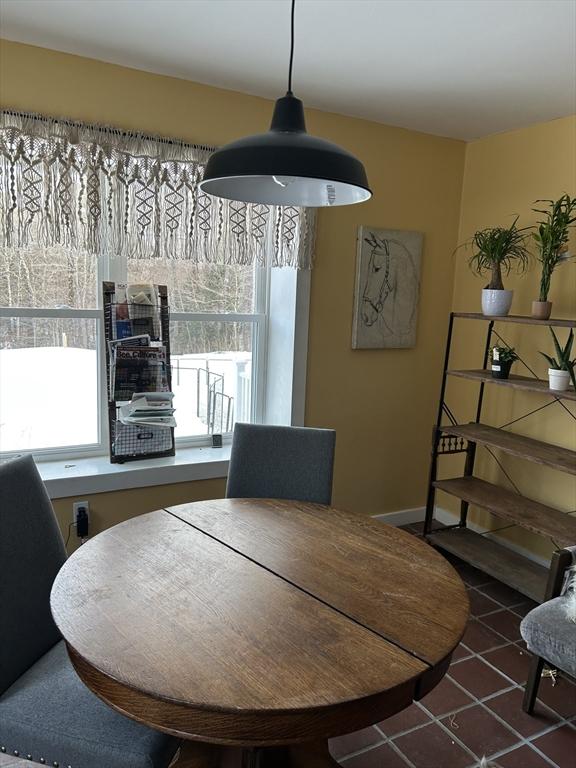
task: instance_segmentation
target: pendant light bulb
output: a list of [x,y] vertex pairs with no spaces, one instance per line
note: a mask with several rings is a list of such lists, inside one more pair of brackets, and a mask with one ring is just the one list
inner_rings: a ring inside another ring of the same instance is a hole
[[276,101],[270,129],[267,133],[250,136],[230,143],[215,151],[208,160],[200,187],[203,192],[222,198],[251,203],[288,206],[319,207],[345,205],[362,202],[372,197],[365,170],[361,162],[350,153],[333,143],[306,133],[303,103],[292,94],[292,76],[294,49],[295,0],[292,0],[290,57],[288,77],[288,89],[286,95]]
[[295,181],[295,177],[278,177],[274,175],[273,177],[272,177],[275,183],[284,188],[288,187],[289,185]]

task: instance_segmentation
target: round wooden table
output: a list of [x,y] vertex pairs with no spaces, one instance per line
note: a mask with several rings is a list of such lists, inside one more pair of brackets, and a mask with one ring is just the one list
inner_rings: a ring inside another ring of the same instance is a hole
[[328,754],[327,739],[379,722],[421,698],[439,682],[464,631],[469,613],[464,584],[448,562],[429,546],[408,533],[376,521],[315,504],[277,500],[223,499],[182,505],[139,516],[99,534],[71,556],[56,578],[51,595],[52,611],[78,675],[92,691],[117,711],[160,730],[196,742],[185,765],[206,766],[232,765],[310,768],[337,764]]

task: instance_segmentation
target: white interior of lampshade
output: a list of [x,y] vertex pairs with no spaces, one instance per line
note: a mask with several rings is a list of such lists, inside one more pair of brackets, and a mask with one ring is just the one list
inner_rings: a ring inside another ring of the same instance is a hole
[[271,176],[237,176],[204,180],[200,185],[203,192],[218,197],[252,203],[275,205],[312,207],[323,207],[345,205],[363,202],[371,197],[371,192],[365,188],[341,182],[305,177]]

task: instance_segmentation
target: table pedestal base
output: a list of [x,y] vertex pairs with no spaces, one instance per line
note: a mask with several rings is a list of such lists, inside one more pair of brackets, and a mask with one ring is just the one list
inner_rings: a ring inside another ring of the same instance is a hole
[[231,748],[190,742],[183,746],[180,757],[174,768],[337,768],[338,764],[330,755],[327,742],[319,742],[286,747],[248,748]]

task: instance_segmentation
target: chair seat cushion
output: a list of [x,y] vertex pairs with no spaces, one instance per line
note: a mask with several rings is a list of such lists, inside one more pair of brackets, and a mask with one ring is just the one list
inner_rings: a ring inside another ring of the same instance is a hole
[[568,618],[566,610],[567,597],[557,597],[546,602],[530,611],[523,620],[521,624],[521,634],[531,652],[541,657],[554,666],[576,678],[576,624]]
[[135,722],[117,713],[97,698],[80,680],[69,661],[64,642],[60,641],[45,654],[0,697],[0,744],[10,755],[16,752],[37,762],[42,758],[48,766],[58,765],[63,768],[166,768],[178,747],[178,741]]

